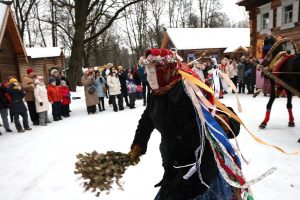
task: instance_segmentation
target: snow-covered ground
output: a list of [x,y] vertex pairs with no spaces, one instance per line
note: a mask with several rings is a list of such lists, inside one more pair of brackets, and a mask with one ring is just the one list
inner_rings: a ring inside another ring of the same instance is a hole
[[[99,199],[91,193],[84,193],[80,183],[74,173],[74,164],[78,153],[90,152],[94,150],[104,153],[109,150],[128,152],[133,138],[138,120],[144,109],[141,99],[137,101],[137,108],[133,110],[127,109],[121,112],[116,113],[112,111],[112,107],[106,106],[107,111],[87,116],[84,99],[72,100],[71,111],[71,117],[62,121],[52,123],[46,127],[33,127],[33,130],[24,134],[15,133],[11,134],[5,133],[0,138],[0,177],[0,200],[94,200]],[[255,178],[273,166],[278,168],[273,174],[252,187],[255,199],[260,200],[280,200],[284,199],[293,200],[299,199],[300,193],[300,182],[299,178],[300,172],[300,156],[290,156],[281,153],[272,148],[256,143],[243,128],[238,140],[245,157],[250,160],[250,165],[243,168],[248,179]],[[298,98],[294,98],[294,113],[296,128],[287,128],[288,118],[285,98],[276,99],[267,129],[263,130],[257,129],[264,117],[265,109],[268,98],[260,96],[254,99],[249,95],[240,95],[244,112],[239,114],[246,124],[255,134],[269,143],[277,145],[289,152],[300,151],[300,144],[296,142],[300,136],[300,102]],[[140,162],[137,166],[129,167],[123,178],[124,186],[124,191],[114,189],[107,195],[101,194],[100,199],[107,200],[153,200],[158,188],[153,187],[161,178],[163,172],[158,148],[160,140],[159,132],[154,131],[150,140],[147,154],[142,157]],[[236,109],[235,97],[229,93],[222,101],[227,105],[231,106]],[[73,96],[82,96],[82,87]]]

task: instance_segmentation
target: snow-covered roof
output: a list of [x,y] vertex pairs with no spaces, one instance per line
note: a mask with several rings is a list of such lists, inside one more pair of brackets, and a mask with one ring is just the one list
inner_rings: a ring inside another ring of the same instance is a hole
[[179,50],[207,49],[214,48],[219,48],[232,49],[234,50],[240,46],[245,47],[250,47],[250,28],[168,28],[167,31],[169,37],[175,47]]
[[61,55],[61,49],[58,47],[47,47],[43,48],[26,48],[27,55],[32,58],[36,58],[51,57],[57,57]]
[[224,52],[225,53],[230,53],[235,51],[239,49],[245,49],[243,50],[248,51],[248,48],[246,47],[241,46],[237,47],[231,46],[232,47],[228,47]]
[[7,5],[0,3],[0,44],[1,42],[1,35],[3,35],[3,32],[5,28],[4,25],[5,16],[7,8]]

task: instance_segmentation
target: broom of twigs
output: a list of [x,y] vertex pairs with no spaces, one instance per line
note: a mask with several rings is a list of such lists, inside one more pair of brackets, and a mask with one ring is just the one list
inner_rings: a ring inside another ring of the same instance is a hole
[[123,190],[122,184],[120,181],[128,166],[136,164],[137,163],[131,163],[128,155],[120,152],[109,151],[106,153],[97,153],[95,150],[91,153],[79,154],[76,156],[78,160],[75,164],[75,169],[74,173],[80,175],[84,181],[83,186],[87,192],[88,191],[95,192],[97,197],[99,197],[100,193],[104,191],[108,194],[114,182],[119,186],[119,189]]

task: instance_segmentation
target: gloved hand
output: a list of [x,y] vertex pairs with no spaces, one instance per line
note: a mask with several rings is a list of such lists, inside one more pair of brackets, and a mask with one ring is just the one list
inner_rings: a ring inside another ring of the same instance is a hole
[[42,106],[43,106],[43,102],[40,102],[39,105]]
[[[224,122],[217,117],[215,117],[216,120],[223,129],[225,132],[225,133],[229,134],[230,132],[229,128],[224,124]],[[221,114],[215,114],[217,115],[221,118],[229,125],[228,115],[227,117],[225,114],[219,113]]]
[[142,148],[138,145],[133,145],[130,152],[129,151],[128,155],[130,158],[131,163],[136,164],[140,161],[140,158],[139,158],[141,154]]

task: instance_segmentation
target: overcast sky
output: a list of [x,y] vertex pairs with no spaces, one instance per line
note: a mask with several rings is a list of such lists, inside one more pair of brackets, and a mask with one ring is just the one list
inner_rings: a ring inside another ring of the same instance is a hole
[[245,13],[245,8],[240,6],[236,5],[236,1],[237,2],[241,0],[221,0],[221,1],[223,5],[223,10],[228,16],[231,20],[236,21],[244,20],[245,19],[245,15],[247,15],[246,11]]

